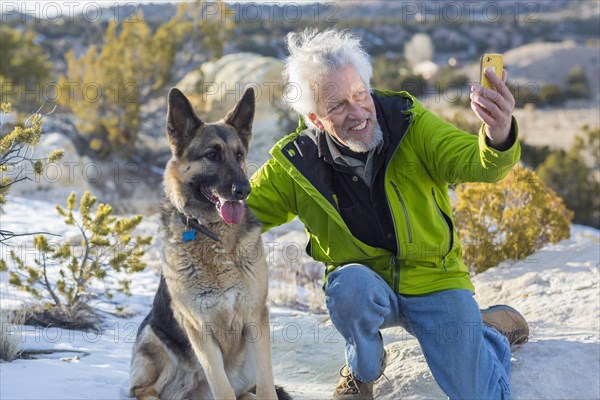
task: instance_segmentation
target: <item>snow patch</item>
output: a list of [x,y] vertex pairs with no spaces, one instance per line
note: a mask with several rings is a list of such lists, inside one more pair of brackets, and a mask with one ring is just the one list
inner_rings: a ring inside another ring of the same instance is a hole
[[[512,392],[515,399],[566,399],[600,399],[600,231],[580,226],[573,226],[571,239],[545,247],[525,260],[517,262],[506,262],[472,278],[481,309],[493,304],[506,303],[520,310],[531,324],[531,341],[514,349],[512,356]],[[20,336],[22,348],[30,350],[52,349],[64,352],[57,357],[0,363],[0,399],[123,399],[128,376],[131,349],[138,327],[151,305],[159,279],[151,267],[136,276],[132,283],[133,297],[116,297],[120,304],[139,313],[125,320],[109,315],[99,332],[86,332],[49,328],[2,326],[3,331]],[[286,388],[295,399],[328,399],[339,378],[339,370],[344,362],[344,345],[342,337],[333,327],[325,314],[299,311],[284,307],[271,307],[273,364],[276,383]],[[391,400],[402,399],[446,398],[432,377],[416,340],[399,327],[382,330],[388,356],[387,378],[380,378],[375,387],[375,398]],[[12,197],[0,219],[3,229],[18,231],[45,230],[68,236],[68,230],[54,211],[53,205],[42,201]],[[304,243],[305,239],[302,225],[297,220],[264,234],[264,240],[281,243]],[[0,277],[0,306],[8,309],[28,299],[7,286],[6,275]],[[150,216],[141,223],[146,234],[155,235],[157,220]],[[160,264],[160,251],[151,254],[155,264]],[[294,264],[300,266],[307,261],[302,258]],[[281,253],[275,262],[285,262]],[[79,356],[71,351],[90,353]],[[35,213],[35,225],[30,222]]]

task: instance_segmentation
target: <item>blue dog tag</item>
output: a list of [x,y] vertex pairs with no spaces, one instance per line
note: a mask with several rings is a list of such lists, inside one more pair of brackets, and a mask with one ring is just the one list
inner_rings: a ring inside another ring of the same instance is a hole
[[195,240],[196,236],[196,230],[194,229],[192,229],[188,231],[183,231],[183,235],[182,236],[183,242],[187,242]]

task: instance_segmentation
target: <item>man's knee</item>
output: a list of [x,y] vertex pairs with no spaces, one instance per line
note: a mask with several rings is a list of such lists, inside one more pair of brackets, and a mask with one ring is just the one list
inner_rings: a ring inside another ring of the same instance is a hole
[[349,264],[335,270],[329,274],[326,287],[326,295],[337,299],[345,296],[354,297],[360,289],[361,292],[371,286],[373,286],[368,284],[378,279],[375,272],[363,265],[359,264]]
[[326,303],[329,310],[330,314],[334,313],[340,316],[354,315],[360,311],[364,311],[380,313],[385,313],[389,307],[389,298],[385,289],[387,285],[376,273],[365,266],[358,264],[349,264],[330,273],[327,283],[326,290]]

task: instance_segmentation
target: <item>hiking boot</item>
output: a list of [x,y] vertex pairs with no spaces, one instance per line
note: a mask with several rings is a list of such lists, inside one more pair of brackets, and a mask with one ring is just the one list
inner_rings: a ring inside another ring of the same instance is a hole
[[347,364],[344,364],[340,371],[341,378],[337,386],[334,391],[332,399],[335,400],[373,400],[373,390],[374,382],[362,382],[352,375]]
[[[348,364],[344,364],[340,371],[341,378],[334,391],[332,399],[335,400],[373,400],[373,391],[374,381],[370,382],[362,382],[353,375],[350,370]],[[384,350],[382,362],[381,373],[382,376],[386,366],[387,354],[385,350]]]
[[481,311],[482,318],[484,323],[494,328],[508,338],[510,345],[518,344],[522,344],[528,341],[529,333],[529,328],[525,319],[518,311],[511,307],[506,305],[496,305]]

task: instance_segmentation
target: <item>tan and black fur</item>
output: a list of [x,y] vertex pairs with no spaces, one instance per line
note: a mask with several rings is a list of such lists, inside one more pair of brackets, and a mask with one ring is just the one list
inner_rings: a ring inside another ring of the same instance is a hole
[[[168,94],[167,135],[172,151],[172,157],[166,167],[164,182],[166,200],[162,213],[162,226],[164,249],[164,265],[160,282],[151,311],[140,326],[132,354],[129,395],[142,399],[254,399],[253,386],[259,399],[277,399],[272,373],[268,310],[266,305],[268,273],[260,235],[260,224],[244,204],[245,214],[238,224],[226,224],[215,206],[215,201],[242,201],[251,192],[245,166],[254,114],[255,102],[253,89],[247,90],[233,110],[222,121],[206,124],[198,118],[184,94],[174,87]],[[188,216],[217,236],[218,241],[198,231],[195,240],[184,242],[182,238]]]

